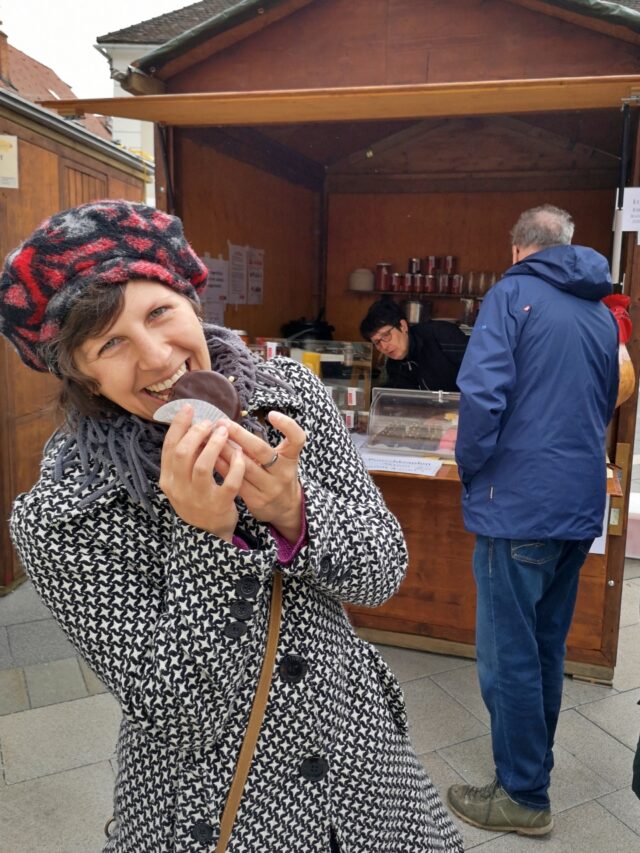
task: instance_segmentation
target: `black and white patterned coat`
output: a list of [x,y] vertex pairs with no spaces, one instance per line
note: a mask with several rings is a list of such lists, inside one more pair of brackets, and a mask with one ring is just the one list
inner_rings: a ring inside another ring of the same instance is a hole
[[[115,797],[117,830],[104,848],[111,853],[214,852],[221,815],[248,716],[263,653],[276,548],[267,526],[241,511],[241,524],[257,541],[257,548],[248,552],[181,521],[159,489],[153,500],[160,521],[155,521],[117,485],[87,507],[81,507],[71,477],[55,484],[46,459],[41,477],[31,492],[16,499],[11,528],[20,556],[39,593],[75,646],[120,702],[123,714],[118,750],[119,769]],[[254,394],[253,410],[277,408],[296,418],[309,437],[299,464],[306,505],[308,542],[283,572],[283,622],[268,706],[228,853],[325,853],[333,830],[343,853],[420,853],[463,850],[461,840],[410,745],[401,689],[375,649],[355,636],[341,603],[377,606],[394,593],[405,571],[406,553],[400,528],[364,469],[337,412],[320,383],[304,367],[278,358],[263,367],[285,379],[296,393],[278,388]]]

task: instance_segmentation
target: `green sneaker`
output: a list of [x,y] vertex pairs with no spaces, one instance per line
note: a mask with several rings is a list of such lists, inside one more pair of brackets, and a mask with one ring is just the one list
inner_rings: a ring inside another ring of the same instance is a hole
[[454,785],[448,789],[448,802],[453,813],[470,825],[493,831],[515,832],[519,835],[530,836],[543,836],[553,829],[553,819],[549,809],[534,809],[519,804],[512,800],[496,779],[485,787],[475,787],[468,785]]

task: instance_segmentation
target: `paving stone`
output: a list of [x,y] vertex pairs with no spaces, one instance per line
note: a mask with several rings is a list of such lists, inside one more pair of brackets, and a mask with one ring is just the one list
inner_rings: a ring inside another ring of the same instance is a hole
[[640,801],[629,786],[598,799],[598,802],[622,822],[640,836]]
[[403,685],[410,727],[411,740],[417,752],[429,752],[454,743],[477,737],[487,732],[488,728],[428,677],[408,682]]
[[563,699],[562,710],[578,706],[585,703],[599,700],[617,694],[617,690],[611,686],[577,679],[570,676],[565,676],[563,683]]
[[7,629],[14,666],[26,666],[38,663],[42,663],[76,656],[76,652],[54,620],[49,619],[10,626]]
[[0,744],[2,751],[7,785],[77,767],[109,760],[114,754],[120,717],[119,707],[109,693],[49,706],[0,717]]
[[488,727],[490,723],[490,716],[483,701],[478,680],[476,666],[471,666],[433,675],[431,679]]
[[620,627],[624,627],[640,623],[640,579],[635,579],[625,580],[623,584],[623,591],[621,604],[620,623]]
[[512,833],[503,835],[477,847],[478,853],[531,853],[535,850],[543,849],[545,853],[567,853],[576,852],[599,853],[638,853],[640,840],[637,835],[596,802],[590,802],[554,816],[554,828],[551,834],[539,839],[521,837]]
[[51,614],[39,598],[30,581],[26,581],[6,595],[0,598],[0,624],[4,626],[51,618]]
[[575,710],[568,710],[560,714],[556,738],[556,743],[616,788],[624,787],[630,781],[630,769],[633,762],[634,752]]
[[619,635],[617,658],[613,681],[613,686],[619,691],[626,691],[640,688],[640,655],[638,651],[640,647],[640,623],[620,628]]
[[640,559],[626,558],[624,565],[624,579],[640,578]]
[[103,683],[81,657],[78,657],[79,664],[89,695],[94,695],[107,692],[107,689]]
[[0,671],[0,715],[10,714],[25,710],[29,708],[29,697],[27,692],[23,670],[18,668]]
[[0,853],[98,853],[104,845],[104,825],[112,812],[113,776],[108,762],[103,762],[0,788]]
[[378,645],[377,648],[398,679],[402,683],[424,677],[438,672],[467,667],[474,663],[468,659],[382,645]]
[[24,669],[32,709],[35,708],[80,698],[87,696],[88,692],[76,658],[73,658],[32,665]]
[[640,710],[637,704],[640,699],[640,689],[619,694],[600,701],[581,706],[577,711],[598,725],[629,748],[635,751],[640,729]]
[[15,667],[12,655],[10,650],[7,629],[4,627],[0,627],[0,670],[10,669]]

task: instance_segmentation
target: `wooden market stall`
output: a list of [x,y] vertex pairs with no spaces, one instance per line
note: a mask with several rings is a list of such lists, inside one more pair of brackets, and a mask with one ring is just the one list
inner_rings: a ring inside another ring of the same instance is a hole
[[[0,133],[17,141],[19,186],[0,185],[0,252],[2,258],[32,232],[45,218],[66,207],[107,196],[144,200],[145,166],[140,160],[99,137],[5,90],[0,90]],[[32,486],[38,476],[43,445],[55,427],[57,417],[53,403],[57,384],[48,375],[37,373],[25,367],[9,344],[0,337],[0,591],[2,595],[24,580],[24,574],[11,545],[7,521],[14,497]]]
[[[634,183],[640,180],[637,108],[640,91],[640,13],[621,10],[615,15],[586,0],[452,0],[447,5],[434,0],[276,0],[240,3],[142,58],[129,75],[128,88],[139,97],[57,104],[62,111],[87,111],[152,120],[158,124],[159,204],[178,212],[197,251],[226,254],[227,241],[266,249],[264,304],[227,309],[226,323],[254,335],[277,336],[284,321],[324,309],[338,340],[358,340],[358,324],[375,295],[348,291],[349,271],[385,260],[404,270],[407,257],[455,254],[462,269],[501,270],[510,265],[508,230],[522,210],[547,201],[571,210],[576,222],[576,240],[609,255],[615,191],[620,179],[621,104],[630,104]],[[398,595],[377,610],[351,609],[352,619],[364,635],[377,641],[473,655],[475,602],[470,560],[473,538],[463,530],[458,479],[451,467],[434,479],[408,480],[398,475],[375,476],[390,506],[400,519],[410,548],[410,569]],[[635,396],[624,405],[610,431],[610,452],[620,466],[605,555],[591,555],[583,571],[577,610],[569,640],[567,671],[608,680],[615,664],[624,554],[625,521],[636,407]],[[638,364],[640,251],[630,239],[624,245],[625,292],[631,295],[636,328],[629,350]],[[434,317],[459,317],[460,299],[428,297]]]

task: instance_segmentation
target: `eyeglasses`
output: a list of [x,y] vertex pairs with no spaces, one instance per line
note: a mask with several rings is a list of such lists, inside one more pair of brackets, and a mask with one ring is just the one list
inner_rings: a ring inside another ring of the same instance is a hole
[[379,348],[381,344],[385,344],[389,342],[393,333],[393,332],[396,327],[391,326],[387,330],[382,332],[375,337],[370,338],[370,342],[375,346],[373,347]]

